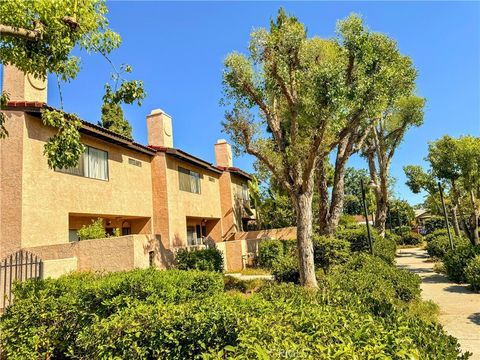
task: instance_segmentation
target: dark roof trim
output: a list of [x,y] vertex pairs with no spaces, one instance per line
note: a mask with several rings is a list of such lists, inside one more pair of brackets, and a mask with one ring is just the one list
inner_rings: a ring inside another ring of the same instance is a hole
[[228,171],[229,172],[245,178],[248,180],[252,180],[254,178],[250,174],[236,167],[217,167],[224,171]]
[[[152,156],[155,155],[155,151],[147,147],[137,143],[131,139],[122,135],[94,124],[81,119],[82,125],[80,132],[84,134],[89,135],[120,146],[136,151]],[[42,102],[9,101],[4,110],[19,111],[24,111],[28,113],[39,114],[42,109],[54,110],[62,112],[64,111],[52,107]],[[72,114],[64,113],[67,117]]]
[[152,149],[155,149],[156,151],[163,152],[179,159],[208,170],[216,173],[220,174],[223,172],[218,168],[214,166],[214,165],[203,160],[182,150],[175,148],[171,148],[159,146],[148,146]]

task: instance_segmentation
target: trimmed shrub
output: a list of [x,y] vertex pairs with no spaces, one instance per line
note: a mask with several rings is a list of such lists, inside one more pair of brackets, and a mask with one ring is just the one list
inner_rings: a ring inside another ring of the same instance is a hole
[[353,215],[342,214],[340,217],[339,223],[339,227],[348,228],[357,228],[359,225],[357,221]]
[[397,244],[401,244],[401,237],[402,236],[398,235],[392,231],[387,230],[385,234],[385,238]]
[[250,293],[256,291],[262,287],[268,280],[260,279],[243,280],[233,276],[227,275],[224,278],[224,287],[225,291],[236,291],[244,293]]
[[410,233],[405,234],[400,237],[400,244],[403,245],[419,245],[423,243],[423,236],[420,234],[412,232],[408,232]]
[[206,298],[223,293],[223,279],[221,274],[205,272],[172,270],[164,271],[148,269],[102,275],[95,273],[77,273],[56,279],[48,279],[40,281],[28,281],[16,284],[14,291],[15,301],[0,318],[0,345],[7,358],[65,358],[68,353],[75,350],[78,335],[83,331],[91,331],[91,325],[131,307],[136,307],[139,303],[146,307],[150,304],[180,304],[198,298]]
[[350,243],[343,239],[315,235],[313,238],[314,248],[314,255],[315,267],[323,269],[324,273],[328,273],[329,269],[333,266],[345,263],[350,257]]
[[425,241],[428,242],[439,236],[444,236],[448,235],[447,229],[439,229],[432,232],[425,236]]
[[448,277],[455,282],[462,283],[466,281],[466,274],[465,272],[467,264],[471,259],[480,254],[480,246],[474,246],[469,243],[467,244],[456,247],[452,250],[448,250],[444,256],[443,261]]
[[284,255],[284,246],[280,240],[266,240],[260,242],[258,246],[258,265],[263,268],[270,269],[272,268],[274,262]]
[[439,216],[434,216],[429,219],[425,220],[424,226],[425,234],[429,234],[437,230],[444,229],[445,229],[446,225],[443,217]]
[[272,274],[274,278],[277,282],[289,282],[297,284],[301,283],[300,282],[300,276],[298,266],[298,258],[295,256],[291,256],[285,255],[287,256],[283,256],[275,261],[272,268]]
[[[287,357],[305,359],[383,358],[448,359],[467,359],[461,355],[458,342],[444,332],[440,326],[406,314],[415,295],[410,290],[410,281],[397,274],[397,270],[377,258],[358,253],[345,267],[345,278],[322,282],[323,291],[314,292],[292,284],[266,285],[260,292],[247,297],[232,293],[222,293],[223,280],[221,274],[171,270],[162,272],[151,270],[137,270],[132,272],[103,276],[84,274],[53,280],[23,283],[16,288],[16,301],[0,319],[0,345],[4,356],[9,359],[38,358],[63,359],[71,358],[94,359],[278,359]],[[377,304],[399,303],[386,313],[372,311],[370,279],[374,280],[379,290],[374,293]],[[337,276],[343,276],[339,268],[333,273]],[[345,290],[341,283],[346,278]],[[108,314],[103,311],[108,304]]]
[[223,256],[220,250],[215,247],[210,247],[205,249],[180,249],[176,254],[175,259],[176,267],[181,270],[189,270],[191,269],[203,271],[210,271],[223,272]]
[[400,236],[404,236],[410,234],[411,232],[411,227],[406,225],[402,225],[404,226],[399,226],[392,229],[393,232]]
[[475,291],[476,291],[480,290],[480,255],[476,255],[476,256],[469,260],[467,263],[465,270],[465,277],[468,284],[470,284],[471,288]]
[[377,237],[374,241],[373,246],[374,255],[380,258],[389,264],[393,265],[395,261],[396,251],[396,243],[390,239],[386,238]]
[[[446,253],[451,249],[450,243],[448,235],[439,235],[443,233],[439,232],[435,237],[429,237],[426,248],[427,251],[430,256],[440,259],[444,258]],[[454,245],[454,248],[464,247],[470,244],[469,240],[462,237],[457,237],[452,235],[452,241]]]

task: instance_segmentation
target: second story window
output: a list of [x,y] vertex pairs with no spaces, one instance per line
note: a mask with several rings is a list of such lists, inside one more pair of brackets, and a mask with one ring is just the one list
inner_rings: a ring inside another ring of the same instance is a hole
[[199,194],[201,193],[201,189],[200,174],[196,172],[180,167],[178,168],[179,174],[179,186],[180,190],[194,193]]
[[81,176],[95,179],[104,180],[108,180],[108,152],[88,146],[86,146],[86,150],[84,154],[80,157],[77,167],[64,169],[57,169],[57,171]]

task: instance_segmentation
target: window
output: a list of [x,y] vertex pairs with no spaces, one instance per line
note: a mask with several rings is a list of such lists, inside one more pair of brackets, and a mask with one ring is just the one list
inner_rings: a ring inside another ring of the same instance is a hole
[[199,194],[201,193],[200,174],[184,168],[178,167],[179,175],[179,186],[180,190],[194,193]]
[[77,233],[78,230],[76,229],[69,229],[69,242],[74,242],[79,240]]
[[196,245],[197,241],[197,237],[196,228],[193,226],[187,226],[187,241],[188,245]]
[[97,149],[92,147],[86,146],[85,152],[80,158],[77,167],[64,169],[56,169],[57,171],[70,174],[77,175],[90,178],[104,180],[108,180],[108,153],[105,151]]

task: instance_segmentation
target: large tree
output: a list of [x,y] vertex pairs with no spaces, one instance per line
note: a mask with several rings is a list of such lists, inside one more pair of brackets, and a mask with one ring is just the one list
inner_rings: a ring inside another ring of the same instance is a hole
[[[56,74],[59,81],[69,81],[75,78],[80,69],[80,59],[72,54],[72,50],[77,47],[91,53],[101,54],[111,63],[114,69],[113,79],[115,83],[113,87],[109,84],[105,85],[106,93],[104,99],[112,103],[128,103],[139,102],[145,95],[142,82],[136,80],[126,81],[121,74],[132,70],[129,66],[122,66],[119,70],[115,67],[107,55],[121,44],[120,36],[108,27],[106,0],[2,0],[0,4],[0,63],[14,65],[21,70],[44,80],[48,73]],[[75,166],[84,148],[80,141],[79,128],[82,124],[75,115],[66,116],[62,111],[43,110],[42,118],[45,124],[55,127],[59,131],[45,144],[45,152],[50,167],[59,168]],[[5,124],[5,114],[0,112],[0,139],[9,136]],[[0,99],[0,105],[4,108],[8,99],[8,94],[3,93]]]
[[[277,19],[271,22],[270,30],[260,29],[252,33],[248,56],[237,53],[230,54],[225,61],[224,82],[224,102],[231,108],[227,112],[224,126],[236,145],[236,151],[244,151],[256,157],[269,169],[279,185],[288,193],[295,209],[297,221],[297,241],[301,282],[307,286],[316,287],[313,259],[312,230],[312,204],[315,171],[322,190],[328,189],[328,156],[345,138],[356,137],[368,126],[384,101],[384,88],[396,81],[404,81],[409,78],[410,62],[402,58],[403,67],[391,68],[383,67],[378,59],[392,51],[392,42],[382,35],[368,32],[359,16],[353,15],[338,24],[338,39],[308,38],[304,26],[295,18],[280,10]],[[329,198],[324,193],[319,196],[324,200]]]
[[344,205],[345,195],[344,191],[346,166],[349,158],[361,150],[368,139],[369,130],[378,119],[382,113],[386,112],[391,104],[397,102],[400,98],[411,94],[415,83],[416,73],[410,58],[401,54],[395,41],[384,35],[370,31],[364,27],[360,19],[355,17],[339,23],[340,42],[348,60],[345,71],[346,75],[344,110],[348,126],[339,132],[335,150],[335,160],[333,166],[333,175],[330,192],[326,176],[326,161],[321,158],[318,164],[318,190],[320,198],[319,219],[320,232],[328,235],[333,234],[338,224]]
[[[429,151],[427,159],[430,163],[433,173],[437,178],[446,182],[450,185],[454,204],[458,208],[462,226],[467,235],[473,244],[479,244],[479,231],[478,219],[480,216],[480,206],[479,202],[480,194],[480,137],[466,136],[455,138],[446,135],[440,139],[429,144]],[[470,216],[465,216],[466,212]]]
[[371,185],[375,191],[376,203],[376,208],[375,225],[380,235],[384,236],[387,217],[387,213],[389,198],[389,173],[392,160],[407,131],[412,127],[420,126],[423,122],[423,111],[425,100],[421,98],[411,95],[412,96],[401,97],[392,103],[381,112],[370,129],[369,135],[363,153],[368,162],[368,165],[371,178]]

